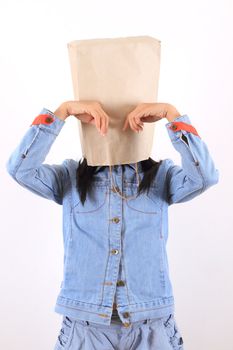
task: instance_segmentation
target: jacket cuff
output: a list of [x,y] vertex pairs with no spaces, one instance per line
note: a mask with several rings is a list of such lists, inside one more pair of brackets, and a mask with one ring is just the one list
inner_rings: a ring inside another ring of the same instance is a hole
[[44,107],[40,112],[34,119],[31,125],[29,126],[39,125],[40,128],[48,131],[56,135],[58,135],[60,131],[64,125],[66,121],[56,116],[53,112],[48,109]]
[[199,137],[200,139],[200,136],[195,128],[195,127],[192,126],[191,121],[188,115],[186,114],[177,117],[171,122],[166,123],[165,125],[167,129],[169,136],[170,137],[172,141],[174,141],[178,140],[181,134],[185,135],[189,133],[191,133]]

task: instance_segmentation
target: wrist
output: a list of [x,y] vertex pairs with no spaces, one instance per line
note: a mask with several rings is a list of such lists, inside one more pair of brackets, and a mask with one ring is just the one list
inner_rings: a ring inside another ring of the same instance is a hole
[[56,116],[62,120],[65,120],[69,115],[66,102],[63,103],[53,112],[55,116]]
[[176,118],[180,116],[181,116],[181,115],[177,109],[172,105],[168,105],[165,117],[168,121],[169,122],[171,122]]

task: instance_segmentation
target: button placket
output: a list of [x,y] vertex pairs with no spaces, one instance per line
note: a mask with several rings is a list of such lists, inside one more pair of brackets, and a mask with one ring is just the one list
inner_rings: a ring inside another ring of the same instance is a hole
[[[112,215],[112,218],[110,215],[109,221],[113,224],[111,225],[116,224],[120,225],[121,219],[120,213],[121,203],[120,203],[122,199],[118,196],[117,192],[121,194],[121,189],[119,185],[121,181],[122,172],[120,166],[113,166],[112,178],[113,182],[111,184],[111,178],[110,181],[110,188],[111,192],[116,193],[116,195],[113,195],[114,199],[108,203],[112,203],[110,211]],[[121,241],[120,227],[115,227],[115,225],[112,228],[110,238],[110,244],[114,247],[114,245],[120,247]],[[120,254],[120,249],[113,248],[113,249],[110,250],[110,254],[116,256],[115,264],[118,264],[119,262],[117,255]],[[113,304],[113,309],[117,307],[116,300],[114,299],[115,302]],[[115,214],[116,216],[113,215]],[[118,214],[119,216],[116,215]]]

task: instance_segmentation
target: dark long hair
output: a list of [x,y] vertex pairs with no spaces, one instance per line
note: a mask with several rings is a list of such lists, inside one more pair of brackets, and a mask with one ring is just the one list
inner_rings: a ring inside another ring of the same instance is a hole
[[[85,157],[82,157],[79,161],[76,173],[76,187],[79,193],[81,202],[82,202],[83,206],[86,199],[87,193],[93,189],[92,182],[93,176],[97,173],[103,170],[107,166],[101,166],[98,170],[96,166],[88,166],[87,161]],[[139,185],[138,191],[138,195],[146,191],[148,192],[152,183],[152,182],[155,177],[160,165],[162,160],[158,162],[149,157],[147,160],[140,161],[143,173],[143,177]]]

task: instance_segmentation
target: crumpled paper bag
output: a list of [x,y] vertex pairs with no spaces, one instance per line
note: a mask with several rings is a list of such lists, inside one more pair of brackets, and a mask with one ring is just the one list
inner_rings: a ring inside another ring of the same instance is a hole
[[133,37],[107,38],[76,40],[67,43],[75,100],[95,100],[100,102],[103,108],[109,116],[109,126],[106,135],[102,136],[95,125],[82,122],[77,119],[82,152],[83,157],[86,157],[88,165],[95,166],[135,163],[150,158],[153,142],[155,123],[144,123],[143,131],[135,132],[128,126],[127,131],[122,131],[126,116],[140,103],[147,102],[156,102],[157,100],[160,66],[160,58],[161,40],[148,36],[135,36]]

